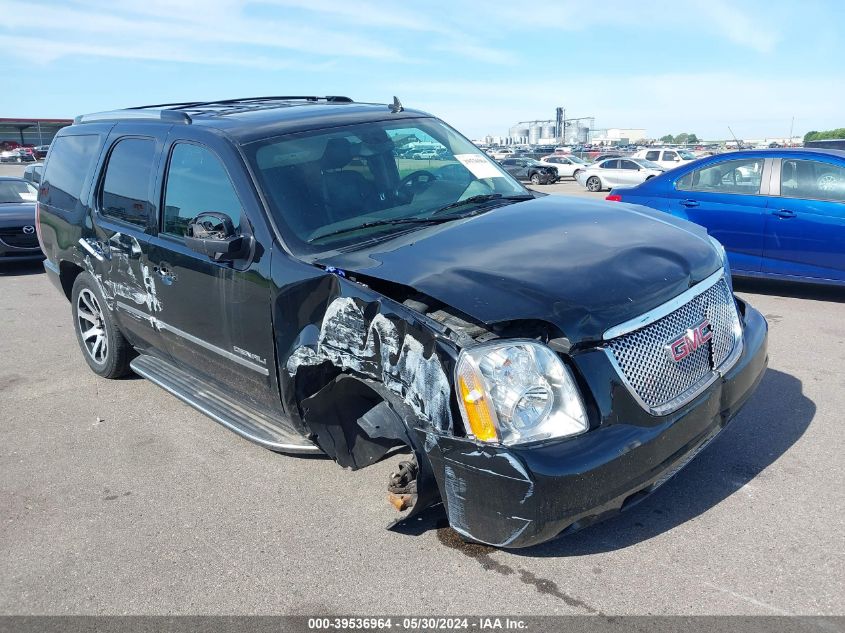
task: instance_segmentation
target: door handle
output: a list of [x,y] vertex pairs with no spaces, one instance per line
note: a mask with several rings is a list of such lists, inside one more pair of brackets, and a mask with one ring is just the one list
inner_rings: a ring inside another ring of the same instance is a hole
[[698,201],[690,199],[686,199],[681,201],[681,205],[686,207],[688,208],[695,207],[699,206],[700,203]]
[[787,219],[796,217],[797,214],[793,211],[788,209],[780,209],[772,212],[774,213],[772,214],[782,219]]

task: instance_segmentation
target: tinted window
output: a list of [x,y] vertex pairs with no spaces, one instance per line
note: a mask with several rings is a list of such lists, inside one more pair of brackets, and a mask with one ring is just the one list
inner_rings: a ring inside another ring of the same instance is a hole
[[781,196],[785,197],[824,200],[845,201],[845,168],[835,165],[823,162],[804,160],[789,160],[783,159],[781,170]]
[[660,152],[658,151],[648,151],[645,156],[645,159],[651,161],[658,161],[660,158]]
[[119,140],[115,145],[108,160],[101,195],[101,209],[103,213],[116,219],[143,227],[147,226],[149,215],[149,205],[148,200],[150,179],[155,151],[155,145],[152,139],[132,139]]
[[763,158],[756,159],[741,159],[719,162],[693,171],[685,175],[677,181],[675,189],[689,191],[706,191],[720,193],[751,194],[759,194],[762,178]]
[[68,211],[74,209],[80,197],[86,180],[93,168],[99,146],[99,137],[95,135],[70,135],[57,137],[51,145],[49,165],[44,181],[43,203]]
[[639,166],[635,162],[628,160],[621,160],[620,169],[633,170],[638,170]]
[[674,161],[678,156],[676,152],[672,151],[664,151],[663,154],[663,160],[666,161]]
[[603,169],[617,169],[619,161],[613,159],[609,159],[601,163],[600,166]]
[[203,212],[214,211],[227,213],[237,228],[240,222],[242,207],[227,173],[219,159],[207,149],[193,144],[181,143],[175,146],[171,155],[168,172],[165,197],[163,231],[171,235],[184,236],[188,222]]

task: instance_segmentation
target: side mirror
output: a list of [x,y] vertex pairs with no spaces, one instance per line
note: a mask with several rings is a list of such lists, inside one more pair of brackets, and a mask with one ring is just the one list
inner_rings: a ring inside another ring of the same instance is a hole
[[673,160],[675,162],[680,162],[680,158],[676,156]]
[[251,237],[238,234],[231,219],[226,213],[209,211],[201,213],[188,223],[185,239],[185,243],[191,250],[205,255],[216,261],[230,261],[243,258],[248,254],[252,241]]

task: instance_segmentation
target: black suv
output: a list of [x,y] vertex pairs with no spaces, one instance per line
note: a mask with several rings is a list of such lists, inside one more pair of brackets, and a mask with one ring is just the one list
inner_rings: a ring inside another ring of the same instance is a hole
[[[344,97],[272,97],[152,106],[78,117],[52,144],[39,194],[40,232],[49,277],[70,302],[80,349],[93,372],[110,379],[135,371],[249,440],[283,453],[324,453],[344,467],[362,468],[400,449],[409,455],[386,484],[401,521],[442,500],[452,527],[467,538],[507,548],[531,545],[582,527],[633,504],[667,480],[726,425],[754,390],[767,365],[767,324],[757,311],[734,296],[724,251],[702,228],[662,213],[631,205],[531,194],[464,137],[433,116],[393,105],[356,103]],[[403,147],[432,138],[446,149],[438,160],[409,158]]]

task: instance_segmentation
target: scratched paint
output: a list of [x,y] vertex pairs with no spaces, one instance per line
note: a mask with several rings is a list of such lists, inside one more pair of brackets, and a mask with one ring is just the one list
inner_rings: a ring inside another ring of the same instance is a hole
[[402,337],[394,323],[380,312],[368,324],[363,309],[352,298],[342,297],[333,301],[326,310],[316,347],[301,346],[292,353],[286,365],[288,372],[295,376],[299,367],[329,362],[340,368],[381,382],[392,392],[400,396],[421,419],[429,421],[439,430],[452,432],[452,420],[449,405],[451,386],[440,360],[434,352],[426,357],[424,345],[408,333]]

